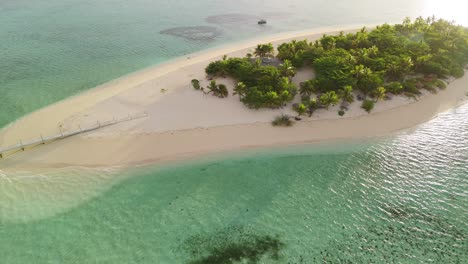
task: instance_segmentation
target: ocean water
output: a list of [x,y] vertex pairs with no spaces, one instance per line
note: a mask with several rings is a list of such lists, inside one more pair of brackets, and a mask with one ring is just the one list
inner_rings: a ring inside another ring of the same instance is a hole
[[0,180],[0,254],[2,263],[237,263],[229,261],[244,256],[251,260],[238,263],[466,263],[468,250],[467,237],[468,225],[468,104],[443,114],[428,123],[390,137],[360,141],[305,145],[279,149],[265,149],[164,166],[146,166],[123,172],[93,170],[70,172],[65,177],[62,170],[36,177],[22,177],[18,175],[4,175]]
[[[390,137],[348,142],[339,142],[250,151],[162,166],[156,165],[128,169],[114,168],[82,168],[72,167],[42,171],[2,171],[0,162],[0,263],[229,263],[243,256],[255,263],[467,263],[468,198],[468,104],[450,111],[425,124]],[[0,3],[0,128],[32,111],[125,74],[196,51],[269,34],[330,26],[401,21],[405,16],[436,15],[468,25],[465,1],[409,0],[382,1],[356,0],[229,1],[69,0],[5,0]],[[256,27],[257,18],[267,18],[269,22],[266,27]]]
[[[25,0],[2,0],[0,7],[0,128],[30,112],[118,77],[193,52],[255,37],[288,31],[300,31],[319,27],[389,22],[399,22],[405,17],[427,16],[433,14],[468,25],[464,10],[464,0],[403,0],[385,1],[363,0],[337,0],[333,1],[303,0],[280,1],[248,0],[225,1],[203,0],[196,1],[178,0],[49,0],[45,1]],[[266,18],[269,22],[267,26],[256,26],[258,18]],[[167,30],[175,34],[170,35],[159,33]]]

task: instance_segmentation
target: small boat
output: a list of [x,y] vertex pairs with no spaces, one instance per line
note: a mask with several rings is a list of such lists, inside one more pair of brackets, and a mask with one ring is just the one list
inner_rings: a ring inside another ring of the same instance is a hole
[[261,25],[267,24],[267,21],[263,19],[262,19],[258,21],[258,24]]

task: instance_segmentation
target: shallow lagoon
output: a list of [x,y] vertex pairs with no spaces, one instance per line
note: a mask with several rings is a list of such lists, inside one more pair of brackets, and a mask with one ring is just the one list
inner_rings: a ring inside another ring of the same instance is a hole
[[[115,171],[77,170],[66,177],[49,175],[28,178],[6,175],[0,180],[1,196],[0,254],[4,263],[214,263],[232,263],[225,259],[247,258],[256,263],[341,263],[347,261],[354,263],[462,263],[466,258],[468,168],[468,104],[441,115],[433,121],[389,138],[299,146],[279,149],[256,150],[164,166],[145,166],[115,175]],[[74,186],[81,186],[81,191],[67,202],[62,201],[58,189],[71,193]],[[62,179],[53,190],[47,188],[54,179]],[[23,200],[27,199],[36,200],[33,211]],[[29,182],[29,188],[17,188]],[[42,200],[32,198],[45,196],[49,199]],[[16,218],[11,218],[11,211],[15,211]],[[19,212],[15,203],[23,206]],[[93,179],[95,184],[86,186]],[[21,212],[29,213],[21,218]]]
[[[0,253],[3,263],[207,263],[243,257],[259,263],[339,263],[343,262],[460,263],[466,260],[468,161],[468,106],[451,111],[424,125],[389,138],[252,151],[166,166],[145,166],[122,171],[118,168],[64,168],[45,173],[22,171],[11,174],[0,173]],[[327,26],[401,21],[406,16],[437,14],[445,16],[461,12],[446,12],[452,1],[444,1],[442,8],[433,1],[414,0],[378,3],[368,0],[331,2],[294,0],[284,7],[284,1],[238,1],[180,1],[74,0],[38,2],[29,0],[0,2],[0,57],[0,127],[29,112],[122,75],[199,50],[268,34]],[[201,32],[201,38],[189,38],[192,31],[200,36],[200,29],[176,31],[190,26],[215,27],[216,31]],[[269,19],[268,27],[251,26],[259,17]],[[160,34],[161,31],[182,32],[182,36]]]

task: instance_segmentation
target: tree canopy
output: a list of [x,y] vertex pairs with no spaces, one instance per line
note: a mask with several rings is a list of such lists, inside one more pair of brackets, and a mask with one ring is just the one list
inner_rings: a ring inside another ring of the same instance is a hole
[[258,44],[254,52],[255,55],[262,58],[265,57],[271,57],[273,56],[274,48],[271,42],[267,44]]
[[[426,19],[420,17],[415,20],[405,19],[402,24],[393,25],[385,24],[377,27],[369,32],[364,28],[356,33],[340,34],[335,36],[325,35],[320,39],[314,42],[300,41],[293,41],[281,44],[278,48],[278,58],[291,61],[295,67],[301,67],[305,65],[312,65],[316,73],[315,89],[321,92],[338,91],[345,86],[351,86],[365,94],[371,94],[376,93],[376,89],[388,83],[396,82],[401,84],[410,76],[419,74],[430,75],[440,78],[445,78],[449,76],[461,77],[464,73],[463,69],[468,60],[468,30],[451,22],[441,19],[430,18]],[[393,87],[397,88],[398,84],[392,83]],[[398,92],[412,92],[410,90]]]
[[[441,80],[449,76],[460,77],[464,75],[464,68],[468,61],[468,29],[445,20],[432,18],[424,19],[420,17],[413,21],[406,19],[400,24],[395,25],[383,24],[370,31],[364,28],[355,33],[332,35],[325,35],[319,40],[312,42],[306,40],[283,43],[278,46],[276,58],[281,61],[279,66],[264,65],[264,61],[250,58],[228,58],[210,63],[206,69],[206,73],[212,76],[231,76],[238,82],[234,91],[246,105],[252,108],[268,107],[273,108],[281,107],[294,98],[297,89],[291,81],[297,69],[306,66],[311,66],[316,73],[315,79],[301,83],[299,90],[302,98],[302,105],[308,107],[310,113],[318,107],[327,107],[338,102],[339,98],[346,102],[353,102],[353,90],[372,97],[377,101],[383,99],[387,93],[417,96],[422,88],[432,91],[436,88],[446,87]],[[254,54],[260,58],[273,56],[274,48],[272,44],[258,44]],[[310,99],[313,93],[318,95],[317,100]],[[371,103],[366,102],[366,110],[371,108]]]
[[297,89],[290,79],[295,73],[294,68],[286,61],[279,67],[258,64],[247,58],[229,58],[222,61],[217,61],[210,63],[206,69],[206,73],[215,76],[221,76],[223,72],[239,81],[233,91],[240,96],[240,100],[246,104],[249,108],[259,108],[263,107],[272,108],[279,108],[284,106],[284,104],[290,101],[294,98]]

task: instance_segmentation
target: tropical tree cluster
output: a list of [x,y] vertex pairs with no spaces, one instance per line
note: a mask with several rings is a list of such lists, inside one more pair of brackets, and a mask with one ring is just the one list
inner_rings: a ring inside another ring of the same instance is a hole
[[200,90],[204,93],[207,94],[211,94],[220,98],[224,98],[229,96],[229,92],[226,85],[222,84],[217,84],[216,80],[212,80],[206,88],[206,89],[200,85],[200,81],[196,79],[192,79],[191,82],[192,87],[196,90]]
[[353,102],[352,91],[356,90],[377,100],[385,98],[385,93],[419,95],[422,88],[432,91],[445,86],[440,80],[449,76],[460,77],[464,75],[464,68],[468,60],[468,29],[445,20],[432,18],[424,19],[420,17],[413,21],[405,19],[402,24],[392,25],[384,24],[369,32],[364,27],[360,32],[347,34],[341,33],[336,36],[324,36],[315,42],[299,41],[293,41],[281,44],[278,48],[277,58],[291,61],[295,67],[299,68],[305,65],[312,66],[316,73],[316,79],[302,83],[299,92],[305,101],[312,93],[323,93],[335,91],[347,102]]
[[225,84],[217,84],[215,80],[212,80],[208,86],[206,87],[208,91],[206,94],[210,94],[211,93],[215,96],[219,97],[220,98],[224,98],[228,96],[228,90]]
[[316,109],[338,104],[340,100],[344,103],[352,103],[356,92],[362,94],[366,111],[373,108],[374,103],[387,97],[388,94],[404,94],[410,96],[418,96],[423,88],[433,92],[445,88],[445,83],[440,80],[450,76],[459,77],[463,76],[465,66],[468,62],[468,29],[445,20],[432,18],[424,19],[420,17],[413,21],[406,19],[400,24],[394,25],[384,24],[369,32],[365,28],[355,33],[341,33],[335,36],[325,35],[317,41],[292,41],[278,45],[276,58],[282,62],[279,66],[264,65],[263,57],[273,57],[274,49],[270,43],[258,45],[254,53],[256,60],[251,53],[245,58],[226,58],[210,63],[206,69],[206,73],[215,77],[231,76],[238,81],[234,91],[246,105],[252,108],[268,107],[273,108],[281,107],[294,98],[297,89],[291,81],[298,67],[311,66],[315,72],[315,78],[302,83],[299,88],[302,103],[294,108],[300,116],[305,112],[312,113]]
[[[285,61],[278,67],[266,65],[262,65],[258,60],[254,60],[247,58],[227,58],[210,63],[205,70],[208,75],[217,77],[222,76],[230,76],[239,81],[234,88],[234,93],[239,95],[241,101],[251,108],[257,109],[262,107],[273,108],[280,108],[293,99],[297,90],[296,86],[291,82],[291,78],[295,75],[295,69],[290,62]],[[259,51],[258,56],[265,56],[265,53]]]

